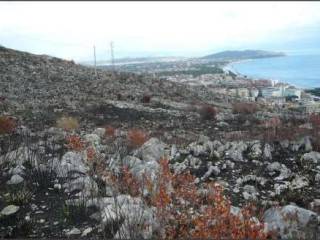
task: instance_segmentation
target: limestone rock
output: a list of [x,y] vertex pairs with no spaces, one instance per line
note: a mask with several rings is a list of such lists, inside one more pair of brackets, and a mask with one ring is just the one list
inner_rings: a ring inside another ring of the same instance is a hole
[[[274,230],[279,231],[280,236],[284,239],[293,239],[300,236],[306,236],[306,233],[311,233],[315,237],[317,233],[317,213],[292,205],[288,205],[283,207],[279,208],[274,207],[267,210],[264,214],[263,218],[268,230]],[[310,236],[304,239],[315,239]]]
[[24,180],[20,175],[16,174],[14,175],[13,175],[9,181],[8,180],[7,184],[12,185],[14,185],[22,183]]
[[3,209],[2,210],[0,213],[0,216],[9,216],[14,214],[19,211],[20,207],[18,206],[13,205],[9,205],[7,206]]

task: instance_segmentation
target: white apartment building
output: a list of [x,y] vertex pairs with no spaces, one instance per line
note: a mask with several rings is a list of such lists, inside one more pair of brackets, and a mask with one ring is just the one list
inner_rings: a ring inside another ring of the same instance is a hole
[[301,92],[303,92],[299,89],[292,87],[281,85],[282,86],[275,87],[271,87],[263,88],[261,91],[263,97],[266,98],[282,97],[297,96],[299,100],[300,98],[301,100]]

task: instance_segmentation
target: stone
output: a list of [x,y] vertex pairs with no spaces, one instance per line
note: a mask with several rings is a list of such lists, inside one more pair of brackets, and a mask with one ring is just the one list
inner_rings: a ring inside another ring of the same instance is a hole
[[189,168],[190,167],[193,169],[199,169],[202,163],[201,159],[196,157],[191,156],[193,155],[187,155],[189,156],[185,159],[188,161]]
[[227,122],[221,121],[216,124],[216,125],[221,128],[229,127],[229,124]]
[[15,174],[15,175],[12,176],[8,182],[7,180],[7,184],[10,185],[14,185],[22,183],[24,180],[20,175]]
[[[102,225],[108,225],[113,222],[122,220],[124,221],[121,226],[114,238],[120,238],[120,236],[126,238],[132,238],[136,239],[138,236],[149,239],[157,225],[153,210],[144,204],[141,198],[134,198],[128,195],[119,195],[116,197],[105,198],[99,199],[92,199],[88,201],[87,206],[95,206],[99,208],[101,212],[101,219]],[[142,229],[141,226],[147,226],[147,229]],[[134,236],[128,235],[129,233],[134,234]]]
[[268,164],[267,168],[266,168],[269,173],[271,176],[274,175],[275,170],[276,171],[280,171],[281,167],[281,164],[278,162],[274,162],[269,164]]
[[93,231],[93,228],[91,227],[86,228],[83,232],[82,231],[81,237],[85,237],[86,236]]
[[238,178],[236,181],[237,185],[240,185],[246,183],[250,181],[253,181],[258,183],[262,186],[264,186],[267,182],[268,180],[262,177],[258,177],[255,175],[247,175],[241,178]]
[[316,182],[320,182],[320,173],[317,173],[315,176],[315,180]]
[[128,156],[130,155],[126,156],[122,159],[122,164],[128,167],[129,168],[133,168],[138,166],[142,164],[142,160],[141,160],[138,158],[134,156]]
[[79,153],[77,153],[69,151],[70,152],[65,153],[61,161],[60,166],[57,166],[56,172],[57,172],[58,177],[66,177],[70,171],[75,172],[76,172],[85,174],[88,170],[89,172],[89,167],[85,165],[84,161],[83,160],[83,156]]
[[174,143],[171,147],[170,155],[170,159],[174,159],[178,152],[177,147]]
[[280,170],[280,175],[277,177],[273,179],[277,181],[282,181],[291,177],[292,175],[292,174],[291,170],[287,168],[284,164],[282,164]]
[[320,211],[320,199],[314,199],[310,204],[310,206],[311,210],[316,212],[319,213]]
[[270,144],[266,143],[264,147],[263,153],[263,157],[268,160],[271,160],[272,158],[272,148]]
[[218,176],[220,174],[220,170],[218,166],[209,166],[208,170],[201,178],[201,180],[204,180],[208,178],[213,174],[214,176]]
[[244,161],[243,154],[244,151],[247,150],[248,147],[247,144],[242,141],[238,142],[232,142],[228,144],[227,145],[226,147],[230,146],[226,152],[225,153],[225,157],[230,159],[234,161]]
[[9,216],[14,214],[18,212],[20,208],[21,207],[13,205],[9,205],[2,209],[1,213],[0,211],[0,216]]
[[151,138],[146,142],[136,151],[135,156],[136,156],[145,162],[155,161],[159,161],[162,157],[165,157],[165,144],[156,138]]
[[275,175],[276,172],[280,172],[280,174],[279,176],[274,178],[274,180],[278,181],[282,181],[289,178],[292,174],[291,170],[286,167],[287,166],[278,162],[273,162],[267,166],[267,170],[271,176]]
[[245,185],[243,188],[243,196],[245,200],[256,200],[258,195],[259,195],[255,187],[251,185]]
[[259,141],[255,141],[257,142],[254,142],[250,148],[250,150],[249,155],[251,159],[255,159],[259,158],[262,154],[261,145]]
[[101,138],[99,139],[101,139],[105,137],[105,128],[97,128],[91,133],[97,135]]
[[291,181],[290,185],[290,189],[294,190],[303,188],[308,186],[309,184],[309,182],[307,178],[303,176],[298,176],[298,175]]
[[204,145],[200,145],[196,142],[192,142],[194,143],[189,144],[187,148],[187,151],[189,151],[189,153],[196,157],[203,156],[209,156],[210,152],[208,151],[211,149],[206,149],[208,148]]
[[19,165],[9,170],[8,173],[11,175],[16,175],[16,174],[21,176],[21,174],[22,176],[25,170],[25,167],[23,165]]
[[311,151],[313,152],[306,153],[302,156],[301,160],[305,162],[306,163],[310,163],[319,164],[320,162],[320,154],[319,152]]
[[81,231],[77,228],[73,227],[75,228],[72,228],[69,232],[68,230],[65,234],[66,236],[79,235],[81,234]]
[[57,183],[54,184],[54,189],[59,190],[62,188],[61,184]]
[[0,157],[0,164],[4,163],[5,161],[11,163],[9,164],[14,164],[22,166],[25,162],[31,159],[34,164],[37,165],[38,159],[39,158],[35,155],[31,153],[31,149],[30,149],[26,147],[19,147],[18,149],[10,152],[5,155],[1,156]]
[[171,166],[175,174],[179,174],[185,171],[188,167],[186,161],[184,161],[180,163],[178,162],[174,162],[176,163],[171,164]]
[[303,144],[304,146],[304,150],[307,152],[309,152],[313,150],[312,144],[310,138],[308,137],[306,137],[302,140],[304,140]]
[[96,134],[87,134],[83,136],[84,140],[85,141],[89,143],[95,147],[98,147],[99,146],[101,141],[100,137]]
[[88,196],[95,195],[98,191],[98,186],[96,182],[88,176],[83,176],[85,177],[80,177],[63,184],[63,188],[65,189],[65,192],[71,193],[78,190],[79,191],[80,190],[81,192],[80,196]]
[[290,143],[289,140],[284,140],[280,141],[280,144],[283,149],[287,149],[288,148]]
[[284,191],[288,189],[290,185],[290,182],[281,182],[283,183],[278,183],[274,184],[275,194],[275,195],[279,195]]
[[[295,237],[303,235],[309,232],[313,234],[319,233],[317,229],[317,214],[309,210],[292,205],[287,205],[281,208],[273,207],[267,210],[264,214],[263,219],[266,224],[266,229],[270,231],[274,230],[278,232],[283,239],[295,239]],[[310,236],[305,239],[315,239]]]

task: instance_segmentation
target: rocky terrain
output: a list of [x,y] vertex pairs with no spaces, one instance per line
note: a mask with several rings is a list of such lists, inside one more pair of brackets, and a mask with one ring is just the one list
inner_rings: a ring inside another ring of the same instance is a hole
[[[213,182],[223,187],[223,192],[230,200],[233,214],[238,216],[241,209],[250,203],[255,205],[261,213],[258,221],[264,223],[264,231],[272,231],[279,239],[320,239],[320,156],[318,139],[320,127],[317,116],[308,116],[261,105],[238,105],[234,102],[225,102],[223,95],[213,94],[204,87],[192,87],[144,75],[98,70],[96,76],[94,69],[78,65],[71,61],[21,52],[0,47],[0,115],[2,119],[0,123],[0,236],[10,238],[33,237],[84,237],[95,236],[120,239],[137,238],[158,238],[161,234],[162,223],[156,206],[148,201],[152,191],[148,187],[134,191],[136,185],[141,186],[145,176],[149,176],[153,190],[160,186],[161,159],[167,159],[171,173],[177,175],[190,171],[198,192],[205,191],[206,184]],[[70,128],[68,121],[59,122],[65,116],[80,124]],[[202,211],[196,209],[192,217]],[[11,121],[15,123],[14,128],[10,128]]]

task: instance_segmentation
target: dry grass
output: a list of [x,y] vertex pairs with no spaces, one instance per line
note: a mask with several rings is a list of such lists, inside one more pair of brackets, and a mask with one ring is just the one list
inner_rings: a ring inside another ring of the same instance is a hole
[[79,128],[79,125],[78,120],[72,117],[61,117],[61,118],[57,120],[56,124],[58,128],[61,128],[67,131],[70,131],[75,130]]

